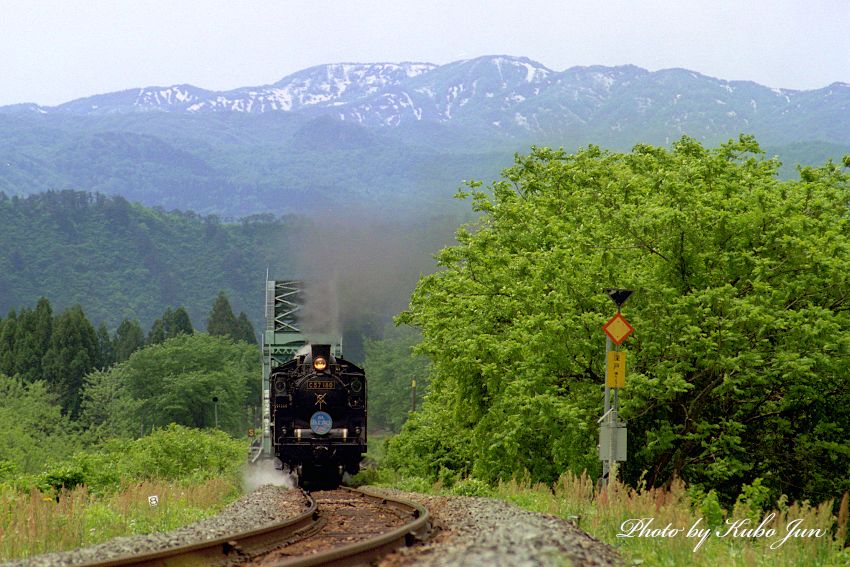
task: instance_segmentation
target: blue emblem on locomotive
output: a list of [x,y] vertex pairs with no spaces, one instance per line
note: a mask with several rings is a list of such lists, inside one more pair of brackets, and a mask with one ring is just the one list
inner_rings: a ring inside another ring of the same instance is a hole
[[319,412],[314,413],[310,420],[310,427],[313,432],[318,435],[325,435],[331,431],[332,427],[332,420],[329,414],[320,410]]

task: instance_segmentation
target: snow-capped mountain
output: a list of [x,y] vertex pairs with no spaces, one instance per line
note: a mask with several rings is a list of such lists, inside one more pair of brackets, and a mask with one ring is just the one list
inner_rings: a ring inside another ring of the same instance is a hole
[[841,143],[850,142],[850,85],[839,83],[814,91],[773,89],[750,82],[716,79],[683,69],[670,69],[653,72],[633,66],[605,67],[576,67],[557,72],[525,57],[487,56],[438,66],[428,63],[328,64],[305,69],[269,85],[217,92],[186,85],[140,88],[79,99],[54,107],[19,105],[0,108],[0,112],[85,115],[124,114],[155,111],[199,115],[206,113],[311,113],[369,127],[393,127],[420,122],[450,123],[516,138],[529,134],[598,136],[606,133],[627,138],[643,133],[653,140],[667,140],[685,133],[704,139],[716,139],[742,132],[796,130],[801,123],[817,131],[825,129]]
[[57,112],[77,114],[101,114],[155,111],[190,113],[221,112],[257,113],[281,111],[291,112],[311,107],[336,107],[367,97],[431,70],[435,65],[423,63],[335,64],[317,66],[292,74],[271,85],[241,88],[228,91],[209,91],[189,85],[177,85],[165,87],[148,87],[83,98],[51,108],[35,107],[42,112]]

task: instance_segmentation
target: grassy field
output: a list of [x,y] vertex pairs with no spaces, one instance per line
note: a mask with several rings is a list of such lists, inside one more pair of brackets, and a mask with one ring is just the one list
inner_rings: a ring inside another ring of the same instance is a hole
[[[97,448],[75,454],[73,458],[54,464],[37,474],[6,472],[0,476],[0,561],[34,556],[42,553],[66,550],[98,543],[114,537],[166,531],[215,514],[241,494],[241,470],[244,464],[247,443],[216,430],[199,430],[172,425],[139,439],[114,439]],[[152,496],[156,496],[156,506],[149,503]]]
[[[109,495],[97,496],[82,485],[54,496],[35,489],[25,493],[10,489],[0,490],[0,561],[29,557],[43,553],[72,549],[102,542],[113,537],[167,531],[215,514],[239,495],[238,489],[232,482],[222,479],[212,479],[198,484],[186,486],[182,482],[168,481],[154,481],[131,484]],[[158,504],[152,507],[149,502],[149,496],[157,496]]]

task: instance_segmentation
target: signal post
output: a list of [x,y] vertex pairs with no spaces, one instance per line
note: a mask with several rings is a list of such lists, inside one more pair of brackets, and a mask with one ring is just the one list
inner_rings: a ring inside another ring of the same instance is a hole
[[619,390],[625,386],[626,352],[619,349],[621,345],[635,330],[621,313],[621,307],[634,291],[623,289],[606,289],[605,291],[617,306],[618,311],[603,327],[606,337],[606,353],[605,358],[606,378],[604,396],[604,412],[599,421],[599,457],[603,464],[602,485],[608,484],[608,480],[616,478],[618,461],[625,461],[627,457],[627,434],[626,423],[619,420],[618,412]]

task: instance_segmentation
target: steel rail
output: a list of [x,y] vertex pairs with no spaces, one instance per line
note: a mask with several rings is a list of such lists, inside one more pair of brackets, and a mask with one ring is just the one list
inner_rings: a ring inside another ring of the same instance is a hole
[[210,565],[226,565],[242,558],[254,556],[271,550],[283,544],[288,539],[311,530],[319,520],[317,502],[312,496],[304,492],[309,504],[307,511],[282,522],[212,540],[135,555],[82,564],[86,567],[120,567],[142,565],[176,567]]
[[271,567],[307,567],[319,565],[339,567],[364,564],[370,560],[380,557],[399,547],[412,544],[417,538],[421,539],[429,528],[430,517],[427,509],[420,504],[399,498],[391,498],[362,490],[340,487],[353,493],[386,506],[390,506],[412,518],[409,522],[397,528],[369,539],[306,556],[294,557],[270,564]]
[[[273,550],[287,544],[293,537],[301,539],[318,531],[322,521],[316,499],[304,492],[310,506],[304,513],[280,523],[212,540],[135,555],[82,564],[86,567],[120,567],[144,565],[168,567],[183,567],[205,565],[224,565],[240,562]],[[412,544],[417,538],[421,538],[429,528],[430,517],[426,508],[417,503],[398,498],[391,498],[362,490],[343,488],[353,494],[394,509],[403,516],[409,516],[411,520],[399,527],[375,537],[310,555],[293,557],[269,564],[275,567],[305,567],[319,565],[340,566],[357,565],[386,554],[399,547]]]

